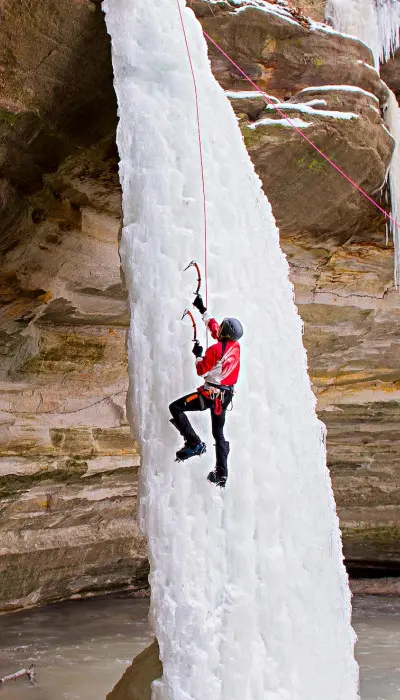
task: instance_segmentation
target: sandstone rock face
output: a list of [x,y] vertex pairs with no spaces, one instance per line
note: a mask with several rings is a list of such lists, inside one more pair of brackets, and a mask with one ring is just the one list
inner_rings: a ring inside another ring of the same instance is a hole
[[[125,330],[129,321],[118,256],[121,198],[115,142],[116,109],[108,40],[99,3],[83,0],[29,2],[25,0],[1,1],[0,84],[3,92],[0,113],[0,337],[0,611],[88,593],[146,586],[146,550],[135,521],[139,446],[131,439],[125,411],[127,384]],[[384,218],[364,200],[275,113],[258,94],[238,98],[237,92],[252,89],[214,48],[209,49],[214,74],[229,93],[248,148],[280,226],[282,244],[290,263],[297,301],[304,323],[310,373],[318,399],[319,415],[328,425],[328,454],[349,565],[357,570],[369,567],[395,571],[400,565],[398,500],[400,373],[398,368],[400,297],[393,287],[393,250],[385,240]],[[388,90],[371,67],[373,57],[363,44],[312,24],[306,16],[322,20],[324,0],[302,0],[297,11],[272,2],[268,13],[253,6],[237,13],[238,6],[224,1],[214,4],[193,0],[191,5],[210,34],[317,144],[371,195],[384,202],[384,179],[394,145],[380,118]],[[396,58],[382,72],[396,92]]]
[[113,130],[116,123],[116,102],[113,90],[109,46],[105,36],[102,14],[99,7],[88,0],[72,0],[62,3],[52,0],[36,3],[29,0],[4,0],[1,4],[0,88],[1,92],[0,119],[0,131],[2,146],[0,153],[0,170],[2,183],[0,203],[5,214],[0,217],[0,230],[6,231],[11,208],[14,219],[23,207],[21,196],[36,191],[41,185],[43,172],[51,172],[70,153],[94,142]]
[[[121,198],[115,137],[116,111],[108,43],[100,9],[88,2],[30,4],[17,1],[2,4],[3,99],[8,118],[2,122],[1,181],[6,217],[0,247],[0,331],[2,343],[0,371],[0,611],[87,593],[147,586],[146,546],[138,531],[135,517],[139,458],[138,445],[131,438],[125,411],[127,380],[125,333],[129,321],[125,292],[121,283],[118,243],[121,214]],[[33,51],[41,36],[40,51]],[[10,212],[10,201],[18,204]]]
[[[324,239],[344,240],[350,232],[364,228],[366,220],[377,218],[374,210],[368,201],[361,198],[359,193],[293,129],[272,104],[266,106],[256,121],[250,121],[249,115],[243,114],[241,121],[242,131],[247,148],[260,175],[272,206],[281,234],[284,238],[296,236],[299,231],[306,231],[322,244]],[[375,193],[382,188],[395,144],[383,123],[379,111],[379,101],[370,93],[334,89],[324,90],[323,86],[304,90],[277,106],[298,125],[312,142],[338,164],[356,182],[368,193]],[[235,110],[242,114],[241,100],[232,100]],[[310,207],[310,192],[313,201]]]

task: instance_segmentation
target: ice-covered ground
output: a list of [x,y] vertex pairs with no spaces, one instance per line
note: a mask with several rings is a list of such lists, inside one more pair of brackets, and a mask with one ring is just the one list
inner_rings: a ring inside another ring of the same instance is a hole
[[194,277],[181,271],[191,259],[204,260],[201,184],[194,93],[176,0],[105,0],[107,24],[112,37],[113,60],[120,119],[118,133],[124,216],[121,254],[129,292],[132,316],[128,347],[131,388],[130,413],[142,444],[141,522],[148,538],[151,567],[152,619],[160,644],[165,675],[153,692],[161,700],[356,700],[358,669],[353,657],[354,635],[350,625],[350,596],[342,556],[340,535],[326,459],[322,426],[317,419],[302,340],[302,329],[272,213],[245,148],[236,118],[226,96],[212,76],[201,29],[192,12],[181,3],[198,83],[208,209],[208,262],[210,305],[217,318],[235,314],[244,325],[242,374],[226,429],[231,444],[230,477],[223,493],[205,480],[214,463],[208,415],[193,418],[208,444],[208,455],[185,465],[173,463],[179,437],[168,422],[168,403],[198,385],[191,348],[191,328],[179,319],[193,297]]

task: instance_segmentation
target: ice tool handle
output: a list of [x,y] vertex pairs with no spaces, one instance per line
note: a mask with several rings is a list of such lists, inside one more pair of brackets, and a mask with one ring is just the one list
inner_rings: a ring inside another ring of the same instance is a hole
[[193,315],[189,309],[186,309],[183,314],[182,319],[182,320],[187,316],[189,316],[191,320],[193,328],[193,342],[196,343],[197,341],[197,327],[196,322]]
[[191,267],[195,267],[198,276],[197,277],[197,288],[195,292],[194,293],[195,295],[199,294],[202,282],[201,273],[198,263],[194,260],[192,260],[189,264],[184,270],[185,271],[189,269]]

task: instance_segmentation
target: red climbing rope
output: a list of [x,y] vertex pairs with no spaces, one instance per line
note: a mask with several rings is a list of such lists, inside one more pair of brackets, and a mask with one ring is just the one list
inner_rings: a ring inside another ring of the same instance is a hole
[[177,0],[177,4],[181,23],[189,62],[193,80],[195,97],[198,135],[200,162],[202,188],[203,200],[204,230],[204,261],[205,283],[205,305],[208,306],[208,281],[207,258],[207,206],[205,182],[202,141],[201,134],[199,103],[197,85],[195,74],[190,52],[184,21],[179,0]]
[[218,44],[207,32],[203,30],[204,35],[217,49],[245,78],[258,92],[262,94],[267,102],[272,105],[275,110],[288,121],[288,122],[318,154],[322,157],[329,163],[377,209],[388,219],[400,229],[400,224],[371,197],[351,178],[332,160],[311,141],[302,130],[298,128],[295,124],[268,96],[240,67]]

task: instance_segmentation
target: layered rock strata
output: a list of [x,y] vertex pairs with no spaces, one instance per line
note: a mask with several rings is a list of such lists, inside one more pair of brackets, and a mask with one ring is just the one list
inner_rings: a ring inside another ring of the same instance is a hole
[[135,517],[139,458],[138,445],[131,438],[125,410],[127,379],[125,332],[129,322],[125,292],[121,283],[118,240],[121,218],[121,198],[115,142],[116,104],[113,89],[109,46],[100,9],[85,1],[72,1],[61,7],[56,1],[37,4],[19,1],[2,3],[1,77],[3,100],[0,124],[2,147],[0,152],[2,205],[0,253],[0,331],[2,343],[0,365],[0,610],[8,610],[78,595],[147,586],[146,546],[138,531]]

